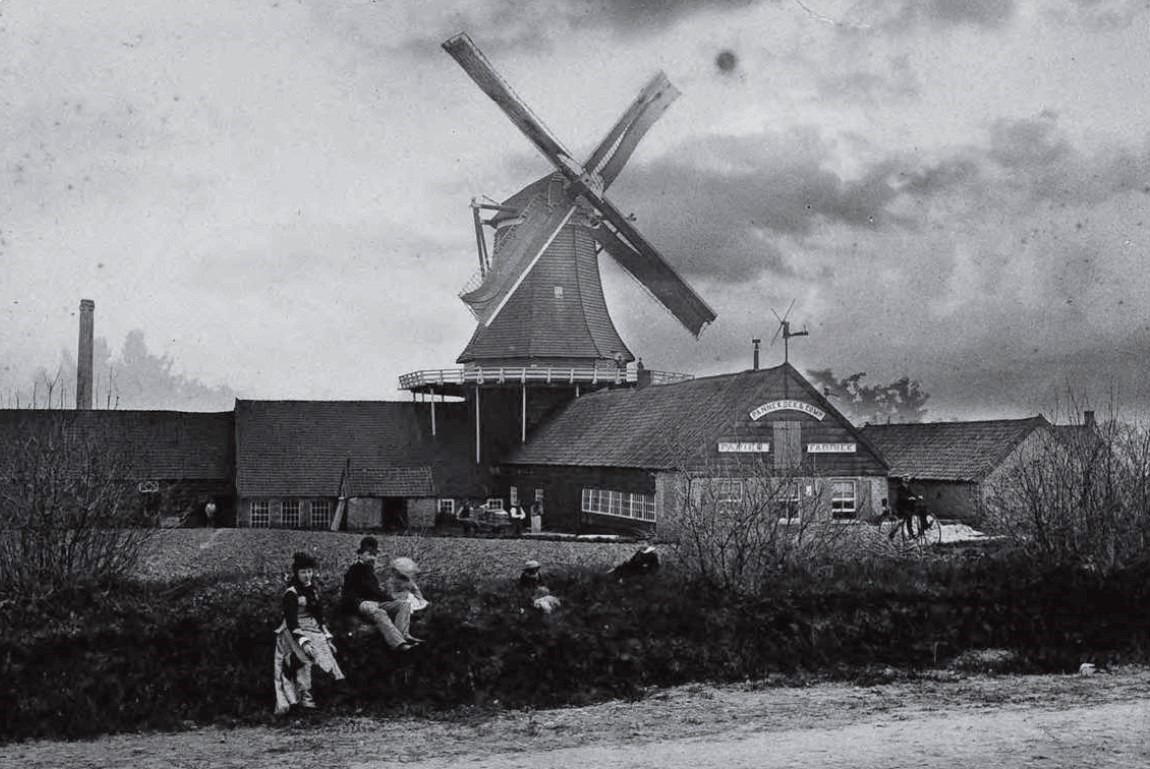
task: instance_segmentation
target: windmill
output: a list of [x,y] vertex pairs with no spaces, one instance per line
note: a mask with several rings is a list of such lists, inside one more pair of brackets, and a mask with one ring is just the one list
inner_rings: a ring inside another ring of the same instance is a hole
[[795,332],[791,331],[790,321],[788,320],[790,313],[794,306],[796,300],[792,300],[790,306],[781,318],[773,308],[771,310],[780,324],[771,340],[771,346],[781,336],[784,342],[784,363],[789,365],[789,339],[795,337],[806,336],[810,334],[804,325],[804,330]]
[[[479,323],[457,363],[476,366],[570,366],[623,365],[635,359],[620,337],[605,307],[597,254],[604,250],[696,337],[717,316],[622,213],[603,195],[624,167],[639,142],[680,93],[661,72],[654,76],[583,163],[578,162],[521,100],[465,33],[448,39],[442,46],[556,169],[553,173],[523,188],[500,205],[471,201],[480,268],[460,296]],[[494,227],[493,247],[488,251],[483,227]],[[486,221],[480,211],[495,211]]]
[[[436,401],[450,397],[465,399],[474,422],[475,464],[499,458],[515,444],[526,442],[529,430],[553,410],[585,390],[680,381],[691,376],[644,369],[622,341],[606,307],[599,269],[599,255],[604,250],[695,337],[717,316],[623,214],[604,195],[649,129],[680,94],[663,73],[655,74],[587,158],[581,164],[528,108],[465,33],[443,42],[445,49],[555,168],[499,204],[486,199],[471,199],[471,218],[475,231],[479,268],[459,296],[477,319],[477,327],[457,361],[463,369],[420,370],[400,376],[400,388],[430,401],[430,431],[437,434]],[[494,229],[490,250],[484,229]]]

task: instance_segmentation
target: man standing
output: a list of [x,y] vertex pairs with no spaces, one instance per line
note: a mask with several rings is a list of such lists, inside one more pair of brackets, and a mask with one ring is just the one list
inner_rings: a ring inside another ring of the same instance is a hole
[[412,605],[406,598],[399,599],[385,592],[380,586],[374,567],[379,551],[378,542],[374,537],[366,536],[361,541],[357,554],[357,561],[348,568],[343,582],[342,599],[345,609],[374,624],[379,630],[389,648],[399,651],[407,651],[420,641],[409,634]]
[[510,520],[512,527],[512,531],[515,536],[521,535],[527,520],[527,515],[522,506],[517,501],[511,505],[509,512]]

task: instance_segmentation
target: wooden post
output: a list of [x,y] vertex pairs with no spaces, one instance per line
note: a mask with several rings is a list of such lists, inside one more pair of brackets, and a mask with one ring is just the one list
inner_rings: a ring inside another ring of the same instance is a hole
[[436,413],[435,402],[435,394],[433,390],[430,391],[431,399],[431,426],[433,438],[437,435]]
[[521,443],[526,443],[526,430],[527,408],[527,389],[524,383],[522,387],[521,425]]
[[475,451],[476,463],[478,466],[481,462],[480,439],[480,388],[477,384],[476,389],[475,407],[476,411],[475,434]]

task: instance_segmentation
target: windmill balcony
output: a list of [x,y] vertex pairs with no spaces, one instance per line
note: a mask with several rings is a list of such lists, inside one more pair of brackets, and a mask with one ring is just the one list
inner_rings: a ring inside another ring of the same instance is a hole
[[[466,385],[511,385],[520,384],[613,386],[634,385],[639,382],[639,372],[636,368],[548,366],[514,367],[469,366],[446,369],[420,370],[399,376],[399,388],[415,392],[431,390],[444,391],[459,389]],[[693,375],[644,369],[642,374],[651,376],[651,384],[658,385],[670,384],[693,379]]]

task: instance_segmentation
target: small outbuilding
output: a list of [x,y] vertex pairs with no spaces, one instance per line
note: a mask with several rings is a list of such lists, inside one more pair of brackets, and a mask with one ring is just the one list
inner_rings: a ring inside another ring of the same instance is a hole
[[885,424],[868,424],[860,431],[889,461],[892,481],[906,478],[912,491],[923,498],[929,511],[937,517],[975,523],[981,521],[984,496],[998,478],[1018,460],[1053,435],[1050,423],[1042,415],[1021,419]]

